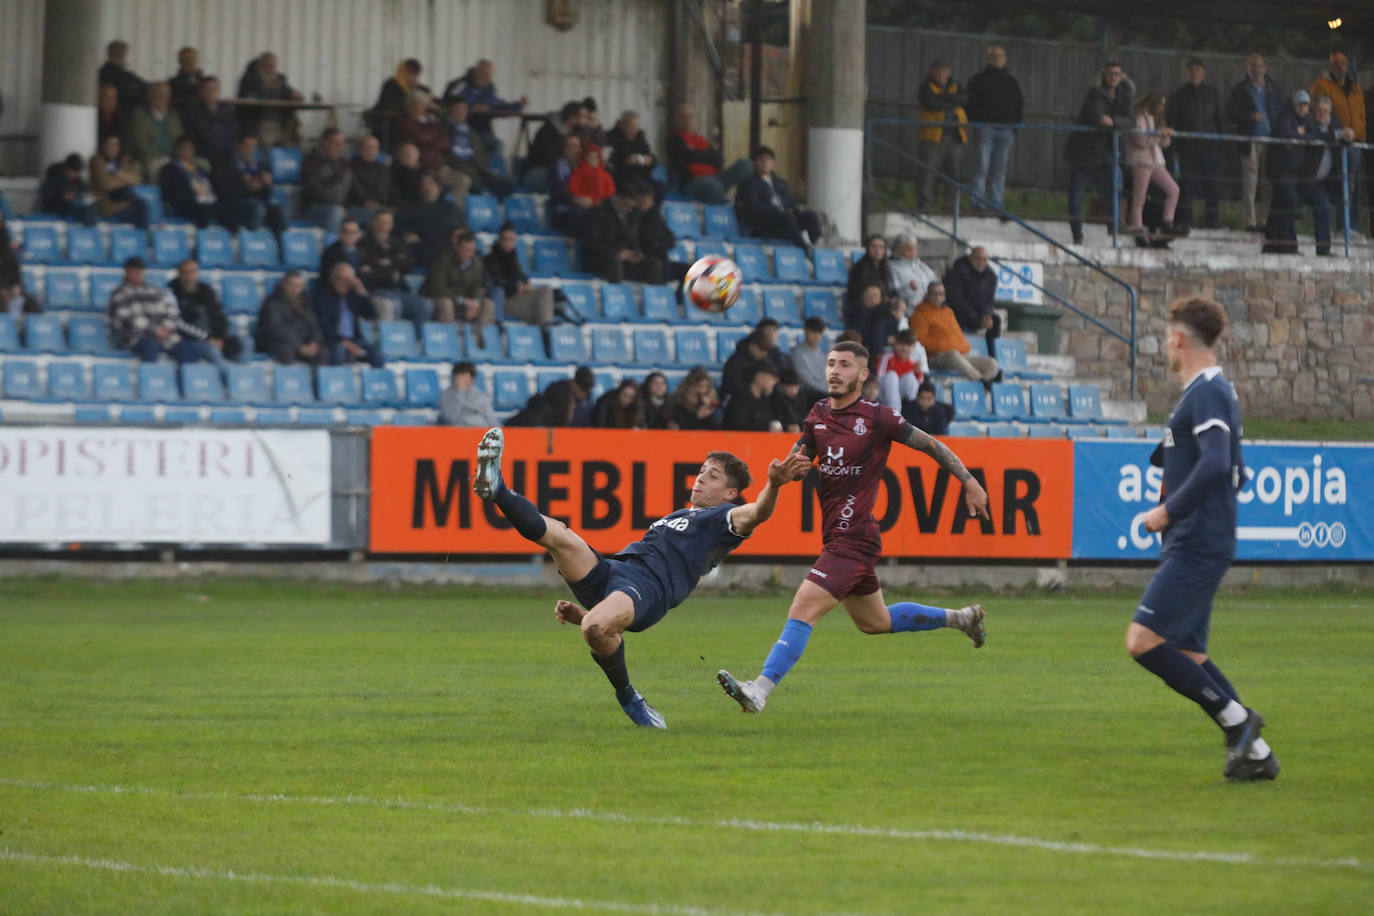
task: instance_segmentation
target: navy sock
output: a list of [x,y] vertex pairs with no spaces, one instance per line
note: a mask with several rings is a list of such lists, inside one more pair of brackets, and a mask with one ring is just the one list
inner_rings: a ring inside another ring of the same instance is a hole
[[502,478],[498,483],[498,488],[492,500],[505,517],[510,521],[517,532],[526,539],[538,543],[547,531],[547,523],[535,504],[520,494],[508,488]]
[[779,638],[766,658],[761,674],[776,684],[796,663],[803,653],[812,631],[812,626],[800,620],[788,619]]
[[634,690],[630,683],[625,658],[624,640],[622,639],[616,650],[612,655],[605,657],[592,653],[592,658],[602,669],[611,684],[615,690],[617,701],[623,705],[631,701],[634,695]]
[[1214,663],[1210,658],[1201,665],[1202,669],[1208,673],[1216,683],[1229,697],[1239,703],[1242,702],[1237,692],[1229,680]]
[[912,602],[899,602],[887,607],[891,618],[891,632],[917,631],[943,628],[947,624],[947,609],[931,606],[927,606]]
[[1196,703],[1215,720],[1220,713],[1232,700],[1231,696],[1199,665],[1190,657],[1175,647],[1163,643],[1134,659],[1141,665],[1160,678],[1172,689]]

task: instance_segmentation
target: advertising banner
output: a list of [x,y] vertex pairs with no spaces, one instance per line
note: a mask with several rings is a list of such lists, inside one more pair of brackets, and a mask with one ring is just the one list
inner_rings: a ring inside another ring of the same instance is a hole
[[[1374,446],[1255,442],[1242,444],[1245,480],[1239,492],[1237,560],[1316,562],[1374,560],[1374,516],[1360,511],[1350,495],[1374,488]],[[1080,441],[1074,444],[1074,488],[1073,559],[1150,559],[1158,556],[1159,537],[1144,530],[1141,518],[1158,503],[1163,471],[1148,463],[1156,442],[1142,441]]]
[[258,430],[0,427],[0,543],[243,543],[324,545],[331,540],[331,472],[329,435],[323,431],[278,431]]
[[[639,538],[651,522],[687,504],[690,488],[705,455],[712,450],[730,451],[747,461],[756,480],[744,495],[752,499],[762,485],[769,460],[786,456],[797,436],[783,433],[714,433],[572,429],[507,429],[504,471],[508,485],[532,499],[544,514],[564,520],[595,549],[610,553]],[[962,486],[925,455],[894,445],[874,512],[883,530],[885,557],[1067,558],[1071,546],[1072,442],[1047,440],[955,439],[950,443],[990,493],[991,520],[970,519],[963,507]],[[450,554],[529,554],[541,551],[515,533],[496,510],[475,497],[470,486],[481,429],[397,428],[374,429],[372,441],[371,549],[376,552]],[[785,487],[774,516],[733,554],[813,558],[821,548],[820,505],[814,471],[806,480]]]

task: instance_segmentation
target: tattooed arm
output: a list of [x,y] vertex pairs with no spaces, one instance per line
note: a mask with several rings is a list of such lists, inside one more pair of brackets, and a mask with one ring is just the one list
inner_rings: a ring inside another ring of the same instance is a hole
[[943,468],[949,471],[964,487],[965,500],[970,516],[982,516],[989,519],[988,497],[982,486],[967,469],[959,458],[944,443],[913,426],[907,426],[905,438],[896,440],[913,449],[928,454]]

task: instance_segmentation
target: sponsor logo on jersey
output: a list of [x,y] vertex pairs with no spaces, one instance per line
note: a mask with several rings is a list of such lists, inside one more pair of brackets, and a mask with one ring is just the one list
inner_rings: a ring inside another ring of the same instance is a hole
[[853,432],[855,435],[862,436],[866,434],[867,428],[862,417],[860,417],[855,420],[853,428]]
[[826,578],[828,577],[827,573],[813,567],[810,570],[810,574],[814,575],[820,578]]
[[813,429],[818,430],[824,430],[828,428],[826,424],[819,423],[814,425]]
[[837,449],[827,445],[826,450],[826,457],[828,461],[832,461],[836,464],[843,464],[843,457],[845,449],[842,445]]
[[1154,615],[1154,610],[1142,604],[1137,607],[1137,613],[1140,613],[1148,615]]
[[684,515],[683,517],[673,518],[664,517],[652,523],[651,528],[657,528],[661,526],[667,527],[679,532],[686,531],[690,524],[690,519]]
[[855,510],[854,506],[856,498],[853,494],[847,497],[844,507],[839,511],[839,518],[835,526],[837,531],[845,531],[850,529],[851,522],[855,515]]

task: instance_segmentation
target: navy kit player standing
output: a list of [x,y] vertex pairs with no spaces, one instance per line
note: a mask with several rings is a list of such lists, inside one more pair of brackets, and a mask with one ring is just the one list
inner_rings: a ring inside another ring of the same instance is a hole
[[860,343],[841,341],[828,351],[826,367],[828,398],[817,402],[804,421],[802,436],[788,459],[804,455],[808,465],[814,458],[819,476],[824,549],[795,595],[782,633],[768,655],[758,679],[741,681],[723,669],[716,676],[723,689],[747,712],[761,712],[771,692],[802,655],[815,624],[838,604],[842,604],[859,630],[870,635],[951,627],[967,633],[976,648],[985,643],[984,612],[979,604],[952,610],[906,602],[886,606],[874,567],[882,552],[879,524],[872,511],[893,441],[926,453],[962,483],[968,514],[988,517],[988,496],[951,449],[908,423],[899,412],[859,397],[868,372],[869,353]]
[[1143,519],[1147,531],[1162,532],[1160,563],[1127,629],[1126,647],[1133,658],[1176,691],[1195,702],[1217,722],[1225,734],[1226,752],[1223,774],[1231,782],[1275,779],[1280,769],[1277,759],[1259,733],[1264,722],[1258,713],[1245,707],[1228,679],[1208,656],[1208,640],[1213,597],[1235,554],[1238,492],[1242,477],[1240,410],[1236,395],[1217,362],[1214,347],[1227,322],[1221,304],[1201,297],[1178,300],[1171,305],[1166,347],[1170,370],[1179,373],[1184,382],[1183,394],[1168,421],[1164,440],[1151,461],[1164,467],[1163,503],[1150,510]]
[[563,623],[578,624],[596,662],[606,674],[624,711],[637,726],[667,728],[663,716],[629,683],[622,633],[642,631],[654,625],[688,596],[702,576],[718,564],[774,512],[779,486],[804,476],[809,462],[795,454],[769,464],[767,482],[754,502],[736,506],[742,491],[752,483],[748,465],[730,452],[708,453],[692,488],[689,507],[673,512],[652,524],[642,538],[609,557],[601,555],[561,521],[542,515],[532,502],[505,486],[500,470],[504,441],[502,429],[489,429],[479,444],[474,490],[479,497],[494,504],[521,535],[545,548],[581,605],[559,600],[554,612]]

